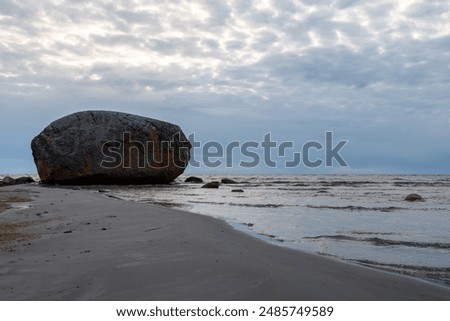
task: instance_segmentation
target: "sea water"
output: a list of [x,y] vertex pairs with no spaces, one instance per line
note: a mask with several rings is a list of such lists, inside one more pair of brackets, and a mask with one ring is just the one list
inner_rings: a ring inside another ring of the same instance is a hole
[[[332,257],[351,262],[434,280],[449,285],[450,281],[450,175],[341,175],[238,175],[228,177],[238,184],[223,184],[217,189],[201,188],[202,184],[183,183],[186,176],[181,176],[171,185],[111,187],[111,194],[119,198],[181,209],[222,219],[228,222],[238,229],[279,245]],[[410,193],[420,194],[426,201],[407,202],[403,199]],[[220,180],[225,176],[213,175],[201,175],[205,182]],[[245,192],[231,192],[240,188]]]

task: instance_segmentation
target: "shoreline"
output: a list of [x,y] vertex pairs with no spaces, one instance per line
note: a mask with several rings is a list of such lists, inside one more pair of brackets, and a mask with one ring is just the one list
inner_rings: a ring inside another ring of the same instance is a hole
[[[245,174],[239,176],[227,176],[239,184],[230,185],[224,184],[217,190],[198,189],[202,185],[179,181],[170,186],[152,186],[141,188],[134,186],[120,187],[108,186],[108,194],[124,199],[151,204],[158,204],[171,208],[180,209],[221,219],[251,235],[282,246],[335,258],[344,261],[411,276],[450,286],[450,272],[448,262],[445,258],[450,248],[447,218],[450,206],[445,200],[450,197],[450,180],[446,177],[401,177],[396,175],[369,177],[345,176],[293,175],[285,177],[276,175],[249,176]],[[427,202],[408,202],[403,199],[412,192],[418,193],[426,198]],[[207,181],[220,181],[223,177],[211,174],[201,178]],[[241,189],[246,193],[232,193],[232,189]],[[93,189],[101,189],[105,187],[99,186]]]
[[2,282],[0,300],[294,300],[450,300],[450,288],[414,278],[377,270],[271,244],[234,228],[225,221],[176,209],[110,198],[105,195],[88,191],[31,185],[2,187],[2,191],[24,190],[34,198],[27,209],[9,209],[0,214],[3,221],[37,221],[37,223],[23,228],[24,232],[40,237],[11,245],[9,250],[1,250],[0,271]]

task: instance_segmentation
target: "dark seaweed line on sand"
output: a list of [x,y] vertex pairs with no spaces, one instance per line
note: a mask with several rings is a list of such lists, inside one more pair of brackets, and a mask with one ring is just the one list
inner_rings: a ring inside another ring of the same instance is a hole
[[450,249],[450,243],[436,243],[420,242],[402,241],[396,240],[382,239],[377,237],[365,238],[361,238],[344,235],[321,235],[323,236],[308,237],[304,237],[304,239],[314,240],[325,239],[343,240],[350,241],[368,242],[376,246],[402,246],[420,248]]

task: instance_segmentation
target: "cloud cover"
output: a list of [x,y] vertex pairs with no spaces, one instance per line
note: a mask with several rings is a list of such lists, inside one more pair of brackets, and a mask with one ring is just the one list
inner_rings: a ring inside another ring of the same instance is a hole
[[[0,110],[2,114],[0,172],[33,170],[29,146],[32,137],[51,121],[72,112],[89,109],[110,109],[140,114],[177,123],[188,133],[196,131],[196,138],[203,141],[260,140],[269,130],[277,140],[293,140],[299,148],[306,140],[323,139],[324,131],[334,131],[336,138],[350,141],[343,152],[351,170],[368,172],[431,172],[450,173],[448,139],[450,132],[450,3],[443,1],[385,0],[363,1],[352,0],[318,1],[307,0],[249,1],[236,0],[216,1],[70,1],[4,1],[0,2]],[[308,172],[304,167],[297,172]]]

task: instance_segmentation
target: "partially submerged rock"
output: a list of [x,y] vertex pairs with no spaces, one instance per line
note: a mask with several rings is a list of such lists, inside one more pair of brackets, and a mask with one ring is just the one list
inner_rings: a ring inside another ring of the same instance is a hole
[[420,195],[415,193],[412,193],[410,194],[405,197],[405,201],[415,202],[416,201],[422,201],[422,202],[426,200],[421,196]]
[[25,184],[34,183],[35,181],[32,177],[26,176],[27,177],[23,176],[25,177],[20,177],[16,179],[15,178],[15,183],[18,184]]
[[211,181],[213,182],[210,182],[202,186],[202,188],[219,188],[220,182],[216,181]]
[[15,185],[16,183],[15,179],[13,179],[13,178],[9,176],[5,176],[3,179],[3,185]]
[[224,178],[220,181],[224,184],[237,184],[237,182],[231,179],[227,178]]
[[31,177],[28,176],[24,177],[20,177],[16,179],[13,178],[9,176],[5,176],[4,178],[0,180],[0,187],[3,186],[8,186],[15,185],[26,184],[35,182],[35,180]]
[[54,184],[146,184],[169,183],[182,174],[189,161],[191,145],[179,126],[159,120],[118,112],[103,111],[85,111],[66,116],[50,124],[37,136],[33,140],[31,144],[34,160],[40,177],[43,183]]
[[193,176],[188,177],[185,181],[187,183],[203,183],[203,180],[201,178]]
[[244,191],[243,189],[234,189],[230,192],[241,193],[245,192]]

